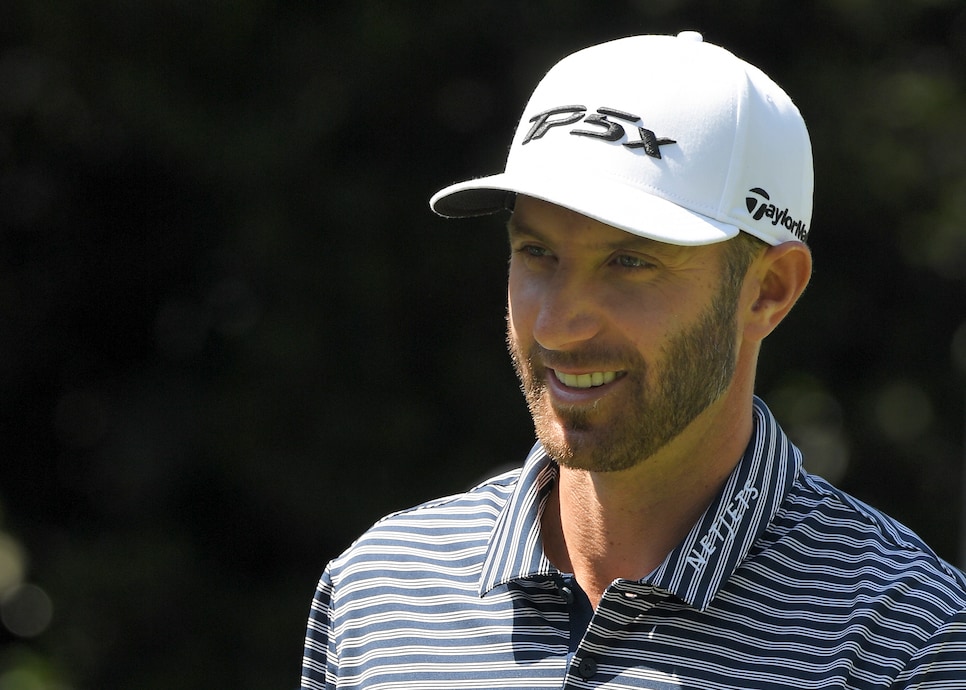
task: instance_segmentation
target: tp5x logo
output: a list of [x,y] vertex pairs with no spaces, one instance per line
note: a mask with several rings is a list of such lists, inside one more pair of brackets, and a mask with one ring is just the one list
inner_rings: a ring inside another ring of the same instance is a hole
[[[632,125],[642,121],[640,116],[606,107],[601,107],[595,112],[587,114],[587,107],[582,105],[568,105],[552,108],[537,114],[529,120],[533,125],[522,141],[522,145],[541,138],[553,127],[561,127],[577,123],[582,120],[584,124],[596,126],[602,128],[597,130],[575,128],[570,130],[571,135],[599,138],[613,143],[628,136],[624,126],[615,120],[622,121]],[[638,125],[637,130],[638,139],[633,139],[623,142],[623,146],[633,149],[640,148],[649,156],[661,159],[660,146],[677,143],[669,138],[659,138],[650,130]]]

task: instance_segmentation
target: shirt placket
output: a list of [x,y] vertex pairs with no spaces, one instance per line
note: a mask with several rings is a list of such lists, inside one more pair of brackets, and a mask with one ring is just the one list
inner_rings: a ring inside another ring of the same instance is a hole
[[[569,662],[563,690],[573,690],[600,687],[605,687],[608,682],[621,674],[629,665],[626,661],[622,663],[620,652],[614,645],[614,636],[619,635],[637,645],[643,645],[647,642],[639,635],[634,635],[631,629],[640,618],[669,597],[668,593],[655,587],[634,582],[619,580],[611,585],[605,592]],[[576,601],[571,607],[578,606]],[[580,615],[575,611],[571,615]]]

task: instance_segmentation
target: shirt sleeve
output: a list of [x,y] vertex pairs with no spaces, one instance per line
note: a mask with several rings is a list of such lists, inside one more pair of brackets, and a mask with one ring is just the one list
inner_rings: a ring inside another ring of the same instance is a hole
[[898,677],[894,686],[894,690],[951,690],[966,687],[966,611],[960,611],[939,628],[918,653],[913,656],[906,668]]
[[320,580],[313,600],[308,621],[302,665],[301,690],[327,690],[335,687],[334,672],[330,669],[334,667],[334,655],[330,653],[331,640],[330,627],[330,606],[333,587],[329,568],[327,567]]

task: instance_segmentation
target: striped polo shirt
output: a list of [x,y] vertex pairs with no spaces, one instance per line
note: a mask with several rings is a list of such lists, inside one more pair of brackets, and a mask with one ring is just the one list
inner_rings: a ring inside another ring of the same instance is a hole
[[572,580],[552,566],[541,548],[540,515],[558,470],[537,444],[521,469],[497,477],[465,493],[435,501],[383,518],[326,568],[311,607],[303,662],[302,690],[329,688],[393,689],[620,688],[735,690],[790,688],[872,688],[966,689],[966,576],[942,560],[909,529],[803,470],[800,452],[788,440],[765,405],[755,399],[755,429],[748,448],[716,500],[662,565],[641,581],[615,580],[593,611],[574,593]]

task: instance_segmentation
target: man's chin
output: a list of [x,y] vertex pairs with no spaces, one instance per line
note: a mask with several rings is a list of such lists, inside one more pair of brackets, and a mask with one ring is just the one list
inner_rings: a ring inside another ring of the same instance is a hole
[[641,463],[645,458],[620,454],[595,453],[591,455],[586,453],[560,454],[560,457],[554,457],[554,453],[547,452],[549,456],[555,459],[560,466],[569,470],[603,474],[620,472],[631,469]]
[[643,458],[625,447],[617,448],[608,443],[608,438],[600,438],[598,433],[592,430],[581,430],[570,428],[565,430],[558,428],[552,433],[538,433],[538,438],[549,456],[562,467],[573,470],[603,473],[622,471],[637,465]]

